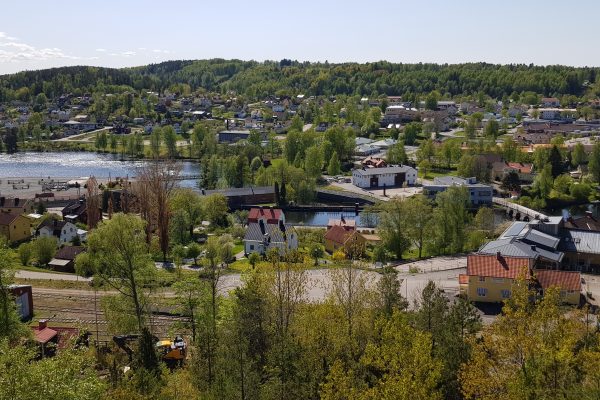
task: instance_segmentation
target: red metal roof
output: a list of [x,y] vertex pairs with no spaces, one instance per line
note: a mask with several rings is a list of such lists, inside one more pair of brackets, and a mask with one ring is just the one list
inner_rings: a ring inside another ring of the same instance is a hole
[[45,328],[41,330],[34,329],[34,332],[35,340],[40,343],[44,344],[48,342],[54,338],[58,333],[58,332],[52,329],[45,327],[47,328]]
[[522,257],[507,257],[499,255],[492,255],[472,254],[467,256],[467,275],[474,276],[479,276],[516,279],[520,272],[525,272],[524,278],[528,279],[530,276],[529,267],[530,259]]
[[263,208],[251,208],[248,215],[248,222],[258,222],[259,219],[266,219],[268,223],[277,223],[281,218],[283,213],[281,209]]
[[543,289],[545,289],[556,286],[563,290],[572,290],[577,292],[581,290],[581,277],[579,272],[574,272],[551,270],[535,270],[534,274],[537,280]]

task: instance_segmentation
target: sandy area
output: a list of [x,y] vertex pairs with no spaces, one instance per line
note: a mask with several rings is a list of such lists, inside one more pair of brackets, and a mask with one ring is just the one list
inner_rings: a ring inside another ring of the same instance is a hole
[[[54,193],[55,198],[74,198],[85,193],[84,185],[87,179],[82,177],[58,178],[54,178],[50,177],[44,178],[29,177],[25,178],[11,177],[0,177],[0,196],[24,198],[34,198],[36,193]],[[79,189],[72,187],[64,189],[66,182],[77,180],[81,186]],[[52,187],[52,190],[43,192],[44,185]],[[109,179],[97,179],[98,183],[106,183]]]

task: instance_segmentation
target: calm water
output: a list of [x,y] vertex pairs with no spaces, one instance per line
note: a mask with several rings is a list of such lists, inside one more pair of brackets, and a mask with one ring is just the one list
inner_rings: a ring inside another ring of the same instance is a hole
[[318,226],[326,226],[329,219],[341,219],[342,214],[346,220],[356,220],[359,227],[373,227],[377,225],[377,214],[362,213],[361,211],[357,217],[354,212],[310,212],[286,211],[285,214],[286,222],[295,225]]
[[[95,176],[99,178],[135,176],[137,168],[142,167],[146,161],[120,161],[118,155],[106,154],[100,154],[89,152],[63,152],[59,153],[37,152],[23,152],[14,154],[8,154],[0,153],[0,178],[18,177],[23,178],[42,178],[46,177],[57,178],[71,178]],[[182,161],[182,176],[196,175],[200,173],[199,163]],[[197,182],[193,180],[183,180],[180,185],[187,187],[197,187]]]

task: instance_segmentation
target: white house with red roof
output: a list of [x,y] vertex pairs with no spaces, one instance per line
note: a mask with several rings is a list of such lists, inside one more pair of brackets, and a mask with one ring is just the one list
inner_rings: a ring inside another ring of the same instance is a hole
[[264,255],[270,249],[277,248],[282,255],[287,252],[298,248],[298,235],[293,226],[285,223],[285,215],[281,209],[260,207],[251,209],[248,216],[248,224],[244,240],[244,249],[246,256],[254,252]]

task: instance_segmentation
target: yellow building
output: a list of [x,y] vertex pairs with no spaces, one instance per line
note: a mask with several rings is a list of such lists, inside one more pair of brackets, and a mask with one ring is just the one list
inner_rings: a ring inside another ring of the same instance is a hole
[[549,288],[555,286],[560,288],[562,299],[565,303],[576,305],[580,302],[581,280],[579,272],[571,272],[551,270],[533,270],[534,258],[503,256],[499,254],[494,255],[480,254],[472,254],[467,257],[467,274],[459,276],[460,293],[471,301],[478,302],[500,303],[511,297],[514,282],[520,276],[528,280],[533,287],[538,289],[540,293]]
[[534,281],[538,286],[543,291],[551,287],[559,287],[561,299],[564,303],[575,305],[580,304],[581,290],[581,276],[579,272],[562,271],[552,270],[534,270]]
[[463,284],[463,291],[470,301],[485,302],[501,302],[511,297],[513,283],[521,273],[526,279],[530,279],[530,273],[533,263],[533,259],[521,257],[506,257],[499,255],[470,254],[467,259],[467,272],[466,277],[461,277]]
[[342,249],[346,255],[352,255],[359,257],[364,254],[366,245],[366,240],[358,231],[351,229],[346,229],[339,225],[334,225],[328,229],[325,235],[325,247],[328,252],[332,254],[337,250]]
[[19,214],[0,213],[0,236],[5,236],[10,243],[20,242],[31,237],[31,227],[29,219]]

